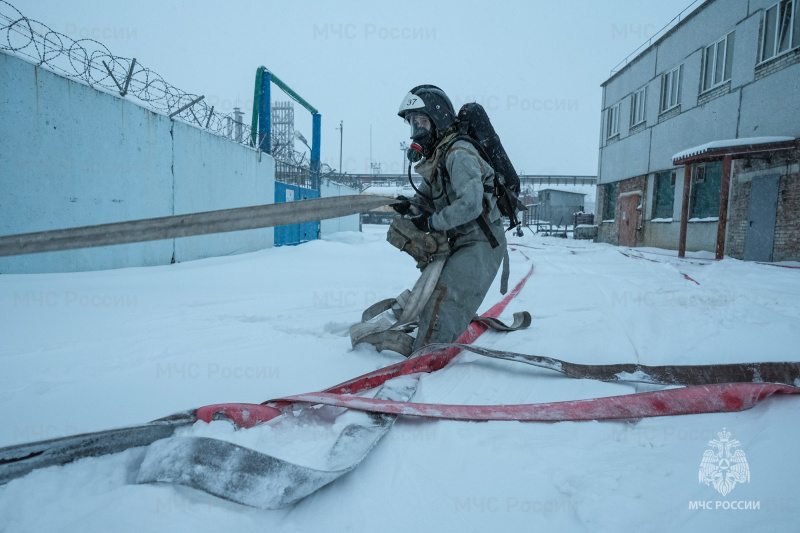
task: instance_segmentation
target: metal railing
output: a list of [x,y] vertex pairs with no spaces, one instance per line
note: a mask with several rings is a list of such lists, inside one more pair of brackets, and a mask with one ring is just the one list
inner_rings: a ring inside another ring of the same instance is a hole
[[621,70],[659,39],[676,26],[685,18],[694,11],[694,8],[708,0],[693,0],[692,3],[683,10],[675,17],[645,42],[614,67],[610,70],[610,77]]

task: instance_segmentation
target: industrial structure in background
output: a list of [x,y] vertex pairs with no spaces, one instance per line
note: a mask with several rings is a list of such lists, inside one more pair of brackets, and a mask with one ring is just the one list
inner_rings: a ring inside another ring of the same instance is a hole
[[[286,184],[307,188],[311,188],[311,162],[310,158],[311,148],[302,133],[294,128],[294,106],[291,101],[284,102],[272,102],[271,107],[271,155],[276,159],[276,181]],[[308,152],[295,150],[294,143],[296,139],[308,148]],[[330,169],[324,164],[321,172],[323,176],[330,174]]]
[[624,246],[650,246],[678,250],[681,256],[688,250],[706,250],[740,259],[764,261],[800,260],[800,98],[800,0],[708,0],[682,18],[683,13],[631,56],[603,84],[602,113],[597,195],[598,241]]

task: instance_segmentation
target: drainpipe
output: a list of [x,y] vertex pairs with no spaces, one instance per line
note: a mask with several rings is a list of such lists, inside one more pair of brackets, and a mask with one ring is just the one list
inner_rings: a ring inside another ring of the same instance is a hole
[[681,213],[680,231],[679,238],[678,257],[684,258],[685,256],[687,231],[688,223],[689,199],[691,179],[691,175],[692,163],[686,163],[685,167],[683,187],[683,193]]
[[716,248],[716,260],[722,260],[724,256],[727,221],[727,215],[729,196],[731,172],[732,170],[732,155],[725,155],[723,162],[723,168],[720,198],[718,228]]

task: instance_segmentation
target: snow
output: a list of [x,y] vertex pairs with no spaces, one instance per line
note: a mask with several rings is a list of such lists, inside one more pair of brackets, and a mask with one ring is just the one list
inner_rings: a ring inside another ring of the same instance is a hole
[[739,147],[744,146],[755,146],[760,145],[794,141],[795,137],[777,136],[770,137],[754,137],[714,141],[679,152],[672,156],[673,162],[689,157],[697,155],[713,150]]
[[587,195],[588,193],[583,191],[581,186],[570,187],[566,186],[547,186],[542,188],[538,189],[538,192],[550,191],[563,192],[567,193],[576,194]]
[[656,219],[652,219],[648,222],[659,223],[669,223],[673,222],[673,218],[654,218]]
[[718,222],[720,218],[716,217],[708,217],[700,218],[696,217],[688,220],[688,222],[692,223],[705,222]]
[[[165,484],[134,484],[144,448],[40,470],[0,487],[0,531],[338,531],[643,531],[796,530],[800,501],[794,487],[800,468],[789,456],[800,438],[798,397],[778,395],[745,412],[610,422],[517,423],[509,422],[470,423],[402,417],[356,469],[287,510],[262,511],[227,502],[198,491]],[[166,266],[85,273],[0,276],[0,318],[4,333],[0,349],[0,405],[3,413],[0,446],[144,422],[192,407],[223,402],[259,403],[270,398],[319,390],[403,359],[362,345],[352,350],[346,331],[368,305],[409,288],[418,277],[413,261],[384,241],[386,226],[365,226],[365,232],[341,234],[298,246]],[[703,263],[678,260],[667,250],[647,249],[660,263],[632,260],[610,245],[525,234],[510,241],[523,245],[511,254],[511,286],[529,270],[531,258],[536,270],[525,288],[500,318],[507,321],[515,311],[529,310],[534,324],[520,333],[485,333],[478,345],[583,363],[700,364],[797,359],[800,340],[800,272],[729,259]],[[571,380],[546,369],[464,353],[448,368],[421,376],[413,402],[470,405],[534,403],[593,398],[659,389],[652,385]],[[299,416],[297,426],[234,431],[226,422],[198,423],[180,431],[276,450],[310,463],[329,435],[321,424]],[[699,465],[708,444],[724,426],[742,445],[753,476],[724,497],[698,480]],[[759,502],[759,510],[689,509],[694,501]],[[319,410],[319,416],[332,421],[331,434],[358,413]],[[481,313],[501,299],[498,279],[484,302]]]
[[633,373],[627,372],[620,372],[616,374],[616,377],[621,380],[633,381],[644,382],[652,382],[652,378],[647,374],[640,370]]

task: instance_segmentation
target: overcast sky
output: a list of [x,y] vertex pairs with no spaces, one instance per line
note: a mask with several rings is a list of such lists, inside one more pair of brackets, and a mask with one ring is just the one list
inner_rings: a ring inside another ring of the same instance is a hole
[[[427,82],[446,90],[456,107],[473,100],[484,104],[518,172],[528,174],[596,175],[600,119],[601,85],[613,67],[689,5],[693,0],[649,0],[497,1],[492,4],[447,0],[433,2],[325,1],[196,1],[142,0],[131,2],[100,0],[10,0],[22,13],[74,38],[92,37],[104,43],[116,56],[132,57],[184,91],[205,95],[209,102],[225,113],[237,105],[250,115],[255,70],[261,65],[266,66],[322,113],[322,160],[334,168],[339,168],[339,122],[344,121],[344,170],[351,173],[369,173],[371,157],[387,173],[398,173],[403,160],[399,144],[408,139],[408,129],[396,114],[402,97],[413,87]],[[295,104],[295,127],[311,141],[311,115]],[[288,99],[273,85],[272,101]]]

